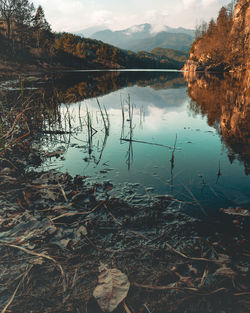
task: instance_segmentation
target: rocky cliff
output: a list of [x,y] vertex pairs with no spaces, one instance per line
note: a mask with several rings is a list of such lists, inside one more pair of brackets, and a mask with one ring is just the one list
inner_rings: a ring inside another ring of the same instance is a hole
[[243,1],[239,1],[235,9],[235,11],[232,28],[231,32],[232,44],[232,53],[236,58],[240,58],[241,57],[246,61],[245,64],[249,70],[250,68],[250,1],[248,0],[241,0]]
[[211,21],[207,29],[203,32],[201,36],[195,40],[191,49],[190,56],[183,69],[186,71],[212,71],[216,72],[229,71],[241,71],[250,69],[250,0],[239,0],[235,8],[233,17],[225,8],[222,8],[216,22]]

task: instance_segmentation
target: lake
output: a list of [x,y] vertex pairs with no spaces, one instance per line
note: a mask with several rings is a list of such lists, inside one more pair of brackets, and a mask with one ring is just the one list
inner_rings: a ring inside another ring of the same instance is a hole
[[[23,84],[25,93],[36,93],[42,96],[48,107],[49,113],[44,121],[42,135],[35,141],[42,149],[52,153],[39,169],[57,169],[68,172],[72,176],[78,175],[87,176],[90,182],[106,182],[111,196],[118,196],[130,201],[144,201],[137,195],[143,195],[146,202],[155,196],[168,194],[179,200],[178,205],[189,213],[200,216],[215,216],[219,208],[236,207],[250,208],[250,122],[248,81],[244,75],[190,75],[175,71],[132,71],[79,71],[63,73],[47,80],[24,77]],[[5,83],[5,89],[9,92],[20,92],[18,84],[10,90],[9,85]],[[52,154],[59,150],[57,157]]]

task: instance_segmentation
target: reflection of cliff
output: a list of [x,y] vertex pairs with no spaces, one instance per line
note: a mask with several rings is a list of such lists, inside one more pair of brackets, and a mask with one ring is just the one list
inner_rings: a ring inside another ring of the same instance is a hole
[[245,171],[247,175],[250,174],[250,86],[250,72],[246,72],[241,74],[228,75],[219,77],[217,76],[204,75],[196,76],[186,73],[186,77],[188,84],[188,91],[189,95],[193,101],[190,106],[193,111],[202,113],[203,115],[207,117],[209,125],[215,127],[220,133],[223,141],[227,147],[229,152],[228,154],[231,161],[233,161],[236,157],[245,164]]

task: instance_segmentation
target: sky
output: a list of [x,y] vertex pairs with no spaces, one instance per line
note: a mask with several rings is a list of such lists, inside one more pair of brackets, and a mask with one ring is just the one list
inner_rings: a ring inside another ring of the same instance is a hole
[[154,26],[154,31],[160,31],[163,25],[174,27],[196,28],[194,27],[203,20],[208,21],[213,17],[216,17],[221,6],[229,4],[230,0],[125,0],[36,0],[32,0],[36,8],[39,4],[43,7],[47,19],[54,31],[63,31],[72,32],[82,30],[89,27],[103,25],[113,30],[118,30],[127,28],[137,24],[150,23]]

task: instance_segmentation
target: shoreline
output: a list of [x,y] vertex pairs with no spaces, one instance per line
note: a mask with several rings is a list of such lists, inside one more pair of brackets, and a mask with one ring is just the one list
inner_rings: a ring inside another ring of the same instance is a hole
[[[34,312],[41,312],[39,303],[48,308],[53,308],[53,312],[63,312],[65,298],[68,292],[67,303],[73,312],[77,302],[89,308],[88,312],[101,312],[92,294],[97,282],[99,263],[103,262],[112,268],[117,268],[127,275],[131,285],[129,294],[125,301],[129,308],[139,310],[147,297],[147,307],[160,313],[165,313],[167,308],[173,312],[179,313],[185,308],[192,307],[193,312],[201,312],[199,299],[203,298],[203,305],[212,306],[215,310],[222,309],[237,308],[239,313],[246,312],[237,301],[247,296],[246,292],[234,286],[233,280],[249,285],[250,259],[242,254],[248,247],[246,239],[249,234],[248,217],[229,215],[222,212],[219,220],[214,224],[184,215],[177,207],[170,205],[172,198],[162,197],[149,204],[135,206],[116,198],[110,198],[104,185],[97,183],[92,186],[85,185],[84,177],[77,176],[73,178],[66,173],[47,171],[40,173],[16,174],[10,163],[1,161],[1,180],[0,200],[1,204],[1,222],[0,249],[3,256],[2,261],[10,263],[6,285],[0,303],[7,303],[11,290],[10,283],[18,276],[26,274],[25,268],[30,268],[29,279],[23,281],[25,288],[19,294],[11,306],[13,312],[20,312],[20,308],[24,306]],[[13,159],[6,157],[14,165],[24,146],[18,145],[15,153],[9,152]],[[39,160],[39,151],[33,150],[28,159]],[[27,288],[32,290],[32,297],[24,292]],[[77,270],[77,283],[73,284],[73,277]],[[123,312],[121,305],[115,312]],[[25,149],[22,158],[27,161]],[[243,258],[245,267],[240,268]],[[39,282],[42,271],[43,283]],[[97,197],[100,191],[105,196]],[[2,198],[5,193],[5,206]],[[239,298],[233,294],[242,294]],[[83,287],[86,293],[81,293]],[[19,271],[14,268],[17,264]],[[155,262],[159,265],[155,269]]]
[[[239,210],[221,211],[216,221],[202,220],[188,216],[175,204],[171,196],[159,197],[144,204],[134,204],[109,195],[110,185],[99,183],[87,184],[84,176],[71,177],[68,173],[60,173],[56,171],[32,172],[29,168],[39,165],[45,155],[32,145],[32,133],[27,132],[32,126],[35,107],[23,109],[21,99],[20,106],[13,111],[9,129],[5,144],[6,148],[0,152],[0,251],[3,259],[0,264],[1,308],[8,304],[13,313],[20,313],[23,309],[37,313],[48,312],[58,313],[67,312],[101,312],[93,296],[93,291],[97,284],[100,263],[106,264],[111,268],[116,268],[126,274],[130,283],[130,290],[125,302],[130,311],[145,312],[145,298],[147,307],[152,311],[160,313],[172,312],[179,313],[188,310],[195,313],[220,311],[246,313],[248,309],[241,300],[249,301],[250,279],[250,258],[249,241],[250,221],[248,213]],[[122,302],[114,313],[124,313],[124,307]],[[8,302],[18,286],[18,280],[22,282],[16,292],[12,302]],[[30,122],[28,129],[22,121]],[[10,117],[6,106],[6,118]]]

